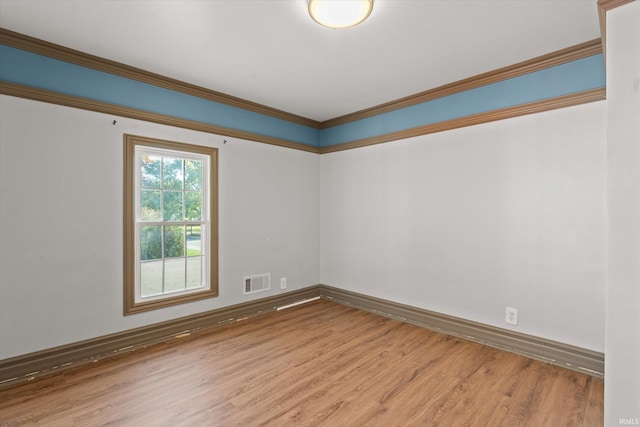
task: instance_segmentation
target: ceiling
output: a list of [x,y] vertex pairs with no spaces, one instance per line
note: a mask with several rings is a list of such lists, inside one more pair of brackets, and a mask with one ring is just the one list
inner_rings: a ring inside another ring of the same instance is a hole
[[333,30],[318,26],[308,15],[304,0],[0,0],[0,27],[258,103],[318,121],[334,118],[529,59],[600,37],[596,0],[375,0],[373,13],[362,25],[347,29]]

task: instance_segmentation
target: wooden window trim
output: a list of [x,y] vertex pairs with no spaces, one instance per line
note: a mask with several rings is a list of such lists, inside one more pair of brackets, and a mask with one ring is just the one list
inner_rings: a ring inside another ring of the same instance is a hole
[[[123,182],[124,193],[123,212],[123,269],[124,315],[137,313],[218,296],[218,150],[215,148],[124,134],[124,159]],[[210,221],[209,228],[210,232],[209,241],[209,277],[210,287],[204,290],[191,292],[185,294],[169,295],[163,298],[136,302],[135,295],[135,275],[137,261],[135,257],[135,169],[135,146],[144,146],[154,148],[160,148],[207,155],[210,159],[209,170],[209,209]]]

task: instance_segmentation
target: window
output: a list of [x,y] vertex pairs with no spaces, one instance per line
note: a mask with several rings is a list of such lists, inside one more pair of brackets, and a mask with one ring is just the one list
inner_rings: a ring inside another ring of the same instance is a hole
[[129,135],[125,135],[124,147],[124,313],[128,314],[216,296],[218,292],[217,247],[217,149]]

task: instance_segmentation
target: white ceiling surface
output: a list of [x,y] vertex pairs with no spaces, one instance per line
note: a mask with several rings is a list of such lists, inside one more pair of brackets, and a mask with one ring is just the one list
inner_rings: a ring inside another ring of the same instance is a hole
[[596,0],[375,0],[373,13],[362,25],[347,29],[333,30],[318,26],[308,15],[304,0],[0,0],[0,26],[21,33],[309,118],[321,121],[361,110],[600,37]]

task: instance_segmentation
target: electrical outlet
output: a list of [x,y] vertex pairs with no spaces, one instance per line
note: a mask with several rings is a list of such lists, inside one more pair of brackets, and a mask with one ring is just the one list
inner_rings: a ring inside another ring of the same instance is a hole
[[287,281],[286,277],[284,277],[280,279],[280,289],[286,289],[287,285]]
[[516,325],[518,324],[518,310],[514,308],[510,307],[506,307],[505,314],[505,321],[507,324]]

